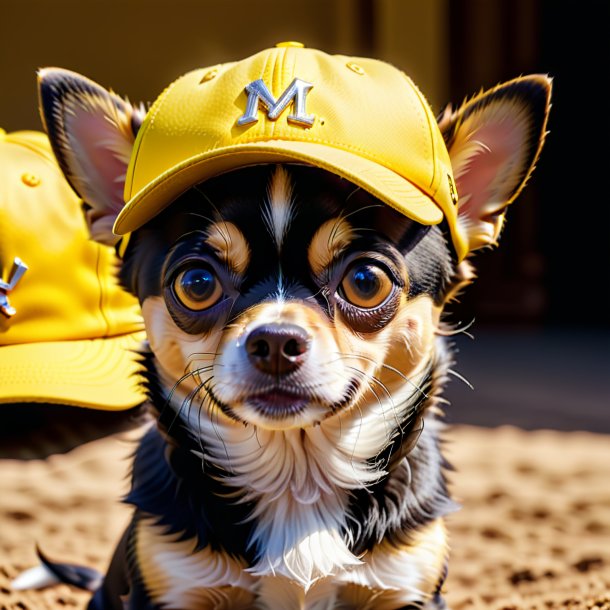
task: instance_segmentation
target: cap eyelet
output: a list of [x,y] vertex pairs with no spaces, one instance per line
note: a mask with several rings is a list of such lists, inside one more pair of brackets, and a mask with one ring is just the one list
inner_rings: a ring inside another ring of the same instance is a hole
[[209,81],[213,79],[217,76],[218,72],[218,68],[214,68],[209,70],[202,76],[202,77],[199,83],[200,84],[202,84]]
[[458,200],[458,196],[452,176],[449,174],[447,174],[447,177],[449,185],[450,196],[453,204],[457,206]]
[[27,173],[22,174],[21,179],[24,184],[30,187],[38,187],[41,183],[41,179],[36,175],[31,173],[25,172]]
[[361,66],[354,62],[347,62],[346,67],[355,73],[359,75],[365,75],[365,71],[364,70]]

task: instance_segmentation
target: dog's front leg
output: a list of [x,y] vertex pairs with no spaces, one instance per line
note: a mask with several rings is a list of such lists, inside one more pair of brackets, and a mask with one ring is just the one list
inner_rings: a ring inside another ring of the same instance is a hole
[[126,529],[116,548],[103,582],[90,601],[87,610],[160,610],[158,606],[151,600],[142,583],[141,577],[138,573],[137,563],[133,566],[133,556],[131,562],[129,550],[133,538],[134,530],[133,523]]
[[127,552],[132,531],[131,526],[126,529],[115,550],[107,572],[101,585],[97,590],[88,605],[87,610],[124,610],[125,607],[122,601],[129,591],[129,581],[127,556]]

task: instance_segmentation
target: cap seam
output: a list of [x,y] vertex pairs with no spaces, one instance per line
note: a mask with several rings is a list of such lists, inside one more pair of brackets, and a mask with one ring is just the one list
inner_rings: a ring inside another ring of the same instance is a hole
[[427,102],[424,100],[423,95],[407,75],[401,72],[402,76],[412,87],[419,101],[425,116],[428,129],[428,135],[430,140],[430,144],[432,152],[432,178],[429,187],[435,196],[438,190],[438,184],[436,189],[433,188],[436,181],[437,168],[436,167],[436,149],[435,149],[433,133],[429,113],[427,110]]
[[[184,79],[188,75],[184,75],[173,82],[165,89],[158,100],[158,104],[156,104],[154,110],[151,111],[150,118],[147,125],[143,125],[141,129],[143,129],[141,137],[136,139],[137,147],[132,152],[129,167],[132,171],[128,172],[129,176],[129,200],[133,196],[134,168],[136,164],[143,142],[152,129],[156,118],[167,98],[168,93],[175,87],[178,82]],[[127,198],[124,193],[124,199],[128,199]]]
[[106,331],[104,336],[110,335],[111,326],[110,321],[105,312],[105,305],[106,297],[102,277],[101,266],[102,268],[102,252],[100,247],[97,247],[96,262],[96,274],[100,293],[99,296],[99,307],[100,313],[106,327]]
[[[271,79],[272,94],[277,101],[276,92],[280,90],[282,82],[283,62],[285,55],[285,49],[279,48],[274,48],[270,57],[274,56]],[[270,136],[275,140],[276,125],[278,124],[274,121],[270,121]]]
[[32,152],[36,153],[39,157],[50,164],[54,166],[55,160],[54,155],[50,152],[48,153],[36,146],[24,141],[18,141],[14,139],[7,137],[4,141],[7,143],[12,144],[23,147],[27,149]]

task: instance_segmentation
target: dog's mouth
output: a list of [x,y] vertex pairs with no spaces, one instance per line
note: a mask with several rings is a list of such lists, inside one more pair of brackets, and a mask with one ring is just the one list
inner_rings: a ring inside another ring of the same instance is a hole
[[256,393],[248,397],[246,402],[255,409],[259,413],[264,416],[273,418],[293,416],[302,413],[310,402],[312,398],[301,393],[287,390],[280,388],[276,388],[263,392]]
[[331,402],[326,399],[322,398],[312,391],[285,388],[278,385],[250,393],[245,396],[234,405],[224,403],[208,388],[207,392],[210,398],[226,416],[243,423],[251,423],[248,411],[260,419],[273,423],[292,421],[296,424],[305,426],[318,423],[351,405],[359,392],[361,383],[356,379],[352,379],[348,383],[341,399],[337,401]]

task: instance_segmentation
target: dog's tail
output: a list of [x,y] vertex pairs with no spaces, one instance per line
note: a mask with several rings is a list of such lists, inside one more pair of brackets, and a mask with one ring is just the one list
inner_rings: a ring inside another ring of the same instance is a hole
[[12,581],[11,588],[15,590],[36,589],[62,583],[69,584],[81,589],[92,591],[98,589],[102,582],[104,576],[99,572],[89,567],[71,564],[52,562],[41,550],[37,545],[36,552],[42,564],[24,571]]

